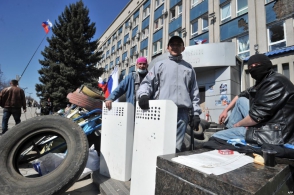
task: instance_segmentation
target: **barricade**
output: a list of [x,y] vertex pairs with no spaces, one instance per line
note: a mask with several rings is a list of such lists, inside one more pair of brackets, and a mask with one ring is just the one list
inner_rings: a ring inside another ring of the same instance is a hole
[[113,102],[111,111],[105,107],[105,103],[103,103],[102,116],[101,144],[100,165],[100,174],[118,180],[123,181],[127,181],[131,178],[132,156],[133,143],[134,121],[134,106],[129,103],[117,103]]
[[177,114],[177,107],[172,101],[168,100],[151,100],[149,103],[150,110],[142,110],[138,105],[136,108],[135,123],[134,144],[133,151],[132,172],[131,187],[130,194],[133,195],[145,195],[155,194],[156,162],[157,156],[167,154],[175,153],[176,147]]

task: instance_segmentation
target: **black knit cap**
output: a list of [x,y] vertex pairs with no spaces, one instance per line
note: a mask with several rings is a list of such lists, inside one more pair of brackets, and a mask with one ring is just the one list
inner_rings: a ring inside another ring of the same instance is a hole
[[169,47],[170,43],[176,40],[181,42],[181,44],[182,42],[184,46],[184,42],[183,39],[179,36],[173,36],[169,39],[168,44]]
[[272,67],[272,63],[268,57],[266,55],[262,54],[254,54],[256,55],[252,55],[249,59],[248,62],[248,66],[249,66],[255,63],[261,63],[259,64],[267,67],[267,69],[271,69]]

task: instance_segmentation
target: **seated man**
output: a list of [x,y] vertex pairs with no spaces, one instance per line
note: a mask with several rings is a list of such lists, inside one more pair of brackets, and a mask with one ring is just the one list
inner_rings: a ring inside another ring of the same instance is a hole
[[257,144],[262,145],[262,144],[283,145],[287,143],[293,145],[294,145],[294,116],[293,112],[294,104],[294,85],[288,78],[281,74],[275,72],[272,68],[272,64],[269,58],[262,54],[257,54],[250,57],[248,61],[248,67],[251,77],[256,80],[256,84],[236,96],[228,106],[221,114],[219,118],[219,123],[223,123],[228,116],[227,112],[233,108],[231,115],[225,123],[226,127],[230,129],[219,131],[212,136],[218,138],[225,140],[234,139],[245,139],[247,143]]

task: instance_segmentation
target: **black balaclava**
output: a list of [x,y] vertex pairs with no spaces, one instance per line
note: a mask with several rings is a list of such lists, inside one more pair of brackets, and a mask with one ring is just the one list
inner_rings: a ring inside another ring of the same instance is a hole
[[251,56],[248,61],[248,66],[249,66],[255,63],[259,63],[260,65],[253,67],[250,70],[249,68],[249,72],[252,78],[259,82],[269,73],[272,67],[272,63],[268,57],[266,55],[262,54],[256,54],[252,56]]

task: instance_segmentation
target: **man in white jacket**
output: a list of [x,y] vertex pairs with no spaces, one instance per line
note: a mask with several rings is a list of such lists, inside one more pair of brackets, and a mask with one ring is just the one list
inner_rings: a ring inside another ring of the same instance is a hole
[[200,121],[199,115],[202,113],[201,109],[199,105],[200,100],[199,95],[199,91],[196,79],[196,74],[192,66],[187,62],[182,59],[182,53],[185,49],[183,39],[177,35],[170,38],[167,48],[170,54],[168,58],[157,62],[148,73],[142,82],[137,92],[137,96],[139,100],[139,106],[143,109],[149,109],[149,99],[156,100],[171,100],[178,106],[177,127],[177,136],[176,147],[177,151],[181,151],[182,146],[186,129],[189,122],[189,111],[194,115],[190,125],[192,129],[198,128]]

